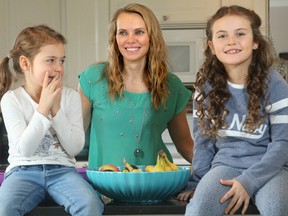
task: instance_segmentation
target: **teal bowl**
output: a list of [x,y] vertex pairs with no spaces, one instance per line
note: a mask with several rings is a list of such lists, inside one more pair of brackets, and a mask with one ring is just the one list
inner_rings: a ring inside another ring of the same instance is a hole
[[[167,199],[174,195],[182,189],[185,185],[189,179],[191,171],[190,167],[180,166],[178,171],[152,172],[148,172],[144,171],[144,166],[137,166],[143,170],[143,172],[106,172],[89,169],[86,170],[87,177],[97,191],[102,194],[114,200],[122,202],[156,202]],[[119,167],[121,171],[124,167]]]

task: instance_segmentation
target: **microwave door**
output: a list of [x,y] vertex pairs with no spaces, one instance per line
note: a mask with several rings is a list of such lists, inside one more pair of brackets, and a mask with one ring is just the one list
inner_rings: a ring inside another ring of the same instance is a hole
[[184,83],[188,83],[195,82],[196,74],[202,63],[204,52],[203,46],[204,42],[203,37],[204,39],[204,29],[168,29],[163,31],[163,35],[168,47],[168,53],[169,61],[170,65],[169,70],[177,75]]
[[191,44],[187,43],[180,43],[176,44],[170,43],[168,46],[168,56],[170,65],[169,67],[169,71],[174,73],[184,82],[193,82],[195,79],[193,72],[191,70],[195,64],[195,57],[191,56],[192,53],[193,55],[193,49],[195,49],[195,46],[191,46]]

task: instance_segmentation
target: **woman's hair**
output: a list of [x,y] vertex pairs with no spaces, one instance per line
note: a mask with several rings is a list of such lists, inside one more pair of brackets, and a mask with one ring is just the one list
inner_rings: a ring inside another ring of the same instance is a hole
[[114,100],[117,95],[121,97],[123,96],[123,80],[122,73],[124,68],[124,64],[123,57],[119,51],[116,39],[117,29],[117,20],[120,14],[125,13],[134,13],[140,15],[144,21],[147,29],[150,44],[149,49],[146,60],[145,73],[144,75],[147,82],[147,85],[151,93],[153,106],[157,109],[162,105],[165,105],[166,99],[168,94],[167,77],[167,48],[164,40],[162,34],[161,28],[159,23],[156,17],[150,9],[142,5],[138,4],[130,4],[116,11],[112,18],[109,28],[109,38],[108,57],[109,61],[108,65],[105,71],[105,75],[107,76],[109,88],[109,96]]
[[15,71],[16,75],[19,74],[24,74],[19,63],[20,56],[26,56],[32,63],[35,56],[40,52],[40,48],[47,45],[55,43],[60,43],[65,44],[66,40],[63,35],[62,35],[49,27],[45,25],[36,25],[38,26],[28,27],[22,30],[18,35],[12,49],[6,57],[1,61],[0,66],[0,100],[4,94],[9,90],[12,85],[14,80],[14,76],[9,67],[9,59],[11,58],[13,61],[13,67]]
[[[225,120],[230,111],[224,106],[230,97],[230,93],[227,87],[227,74],[223,65],[211,51],[208,45],[208,41],[212,41],[213,32],[212,31],[213,25],[216,21],[225,16],[234,15],[244,17],[249,20],[253,34],[253,41],[258,44],[258,49],[253,50],[252,59],[248,69],[248,74],[246,82],[246,88],[249,96],[248,103],[248,115],[245,124],[246,129],[250,132],[253,132],[263,122],[264,116],[266,113],[264,109],[268,102],[265,95],[268,87],[268,71],[273,61],[272,53],[268,42],[262,35],[260,31],[261,21],[260,17],[253,11],[239,6],[234,5],[229,7],[222,7],[207,21],[206,32],[207,42],[205,52],[204,51],[205,60],[196,77],[196,83],[195,87],[199,94],[196,98],[197,106],[197,114],[199,118],[199,124],[204,129],[204,133],[208,135],[216,135],[219,129],[226,126],[225,124]],[[207,95],[204,91],[204,88],[207,84],[211,86],[211,91]]]

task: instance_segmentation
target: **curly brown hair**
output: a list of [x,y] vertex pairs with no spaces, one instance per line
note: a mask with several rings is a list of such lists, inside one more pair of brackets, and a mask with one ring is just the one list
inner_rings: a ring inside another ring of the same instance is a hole
[[[266,116],[265,106],[269,103],[265,97],[269,80],[268,71],[273,62],[272,52],[268,42],[260,32],[261,20],[259,16],[252,10],[236,5],[222,7],[208,20],[206,28],[206,48],[204,53],[205,57],[204,63],[197,73],[195,87],[198,95],[196,96],[197,110],[196,114],[199,119],[199,124],[203,129],[203,133],[207,135],[216,135],[220,128],[226,127],[225,120],[230,111],[225,107],[225,103],[230,99],[230,93],[227,87],[227,78],[228,76],[223,65],[212,52],[207,42],[212,40],[213,31],[212,33],[213,23],[224,16],[233,15],[241,16],[247,18],[250,22],[253,34],[253,39],[258,45],[258,49],[254,50],[251,63],[248,69],[248,76],[246,82],[246,88],[249,96],[248,103],[248,114],[245,124],[246,128],[249,132],[253,132],[263,121],[265,114]],[[204,88],[207,84],[211,86],[211,91],[206,93],[205,93]]]
[[167,67],[168,63],[167,56],[167,48],[164,40],[159,22],[153,12],[145,6],[140,4],[130,4],[118,10],[113,15],[109,28],[108,55],[108,64],[104,71],[104,75],[108,79],[109,95],[113,101],[118,96],[123,97],[123,81],[122,72],[124,68],[124,63],[123,58],[118,48],[116,40],[117,24],[117,20],[120,14],[125,13],[135,13],[140,15],[144,21],[148,32],[150,44],[145,68],[145,77],[149,91],[151,92],[152,104],[157,110],[161,105],[165,105],[168,94],[167,77],[168,72]]

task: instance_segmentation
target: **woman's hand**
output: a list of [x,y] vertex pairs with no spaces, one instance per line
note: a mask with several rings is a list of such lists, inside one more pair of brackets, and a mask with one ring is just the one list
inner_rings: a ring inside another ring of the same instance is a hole
[[184,192],[180,192],[177,197],[178,200],[182,201],[186,201],[186,202],[192,198],[194,194],[194,191],[182,191]]
[[250,198],[249,195],[246,190],[240,182],[234,179],[230,180],[228,180],[220,179],[220,183],[223,185],[228,186],[232,187],[231,188],[220,200],[221,203],[223,203],[227,201],[227,200],[231,198],[231,200],[229,204],[225,210],[225,214],[229,214],[232,215],[244,204],[243,208],[241,212],[244,215],[248,207]]

